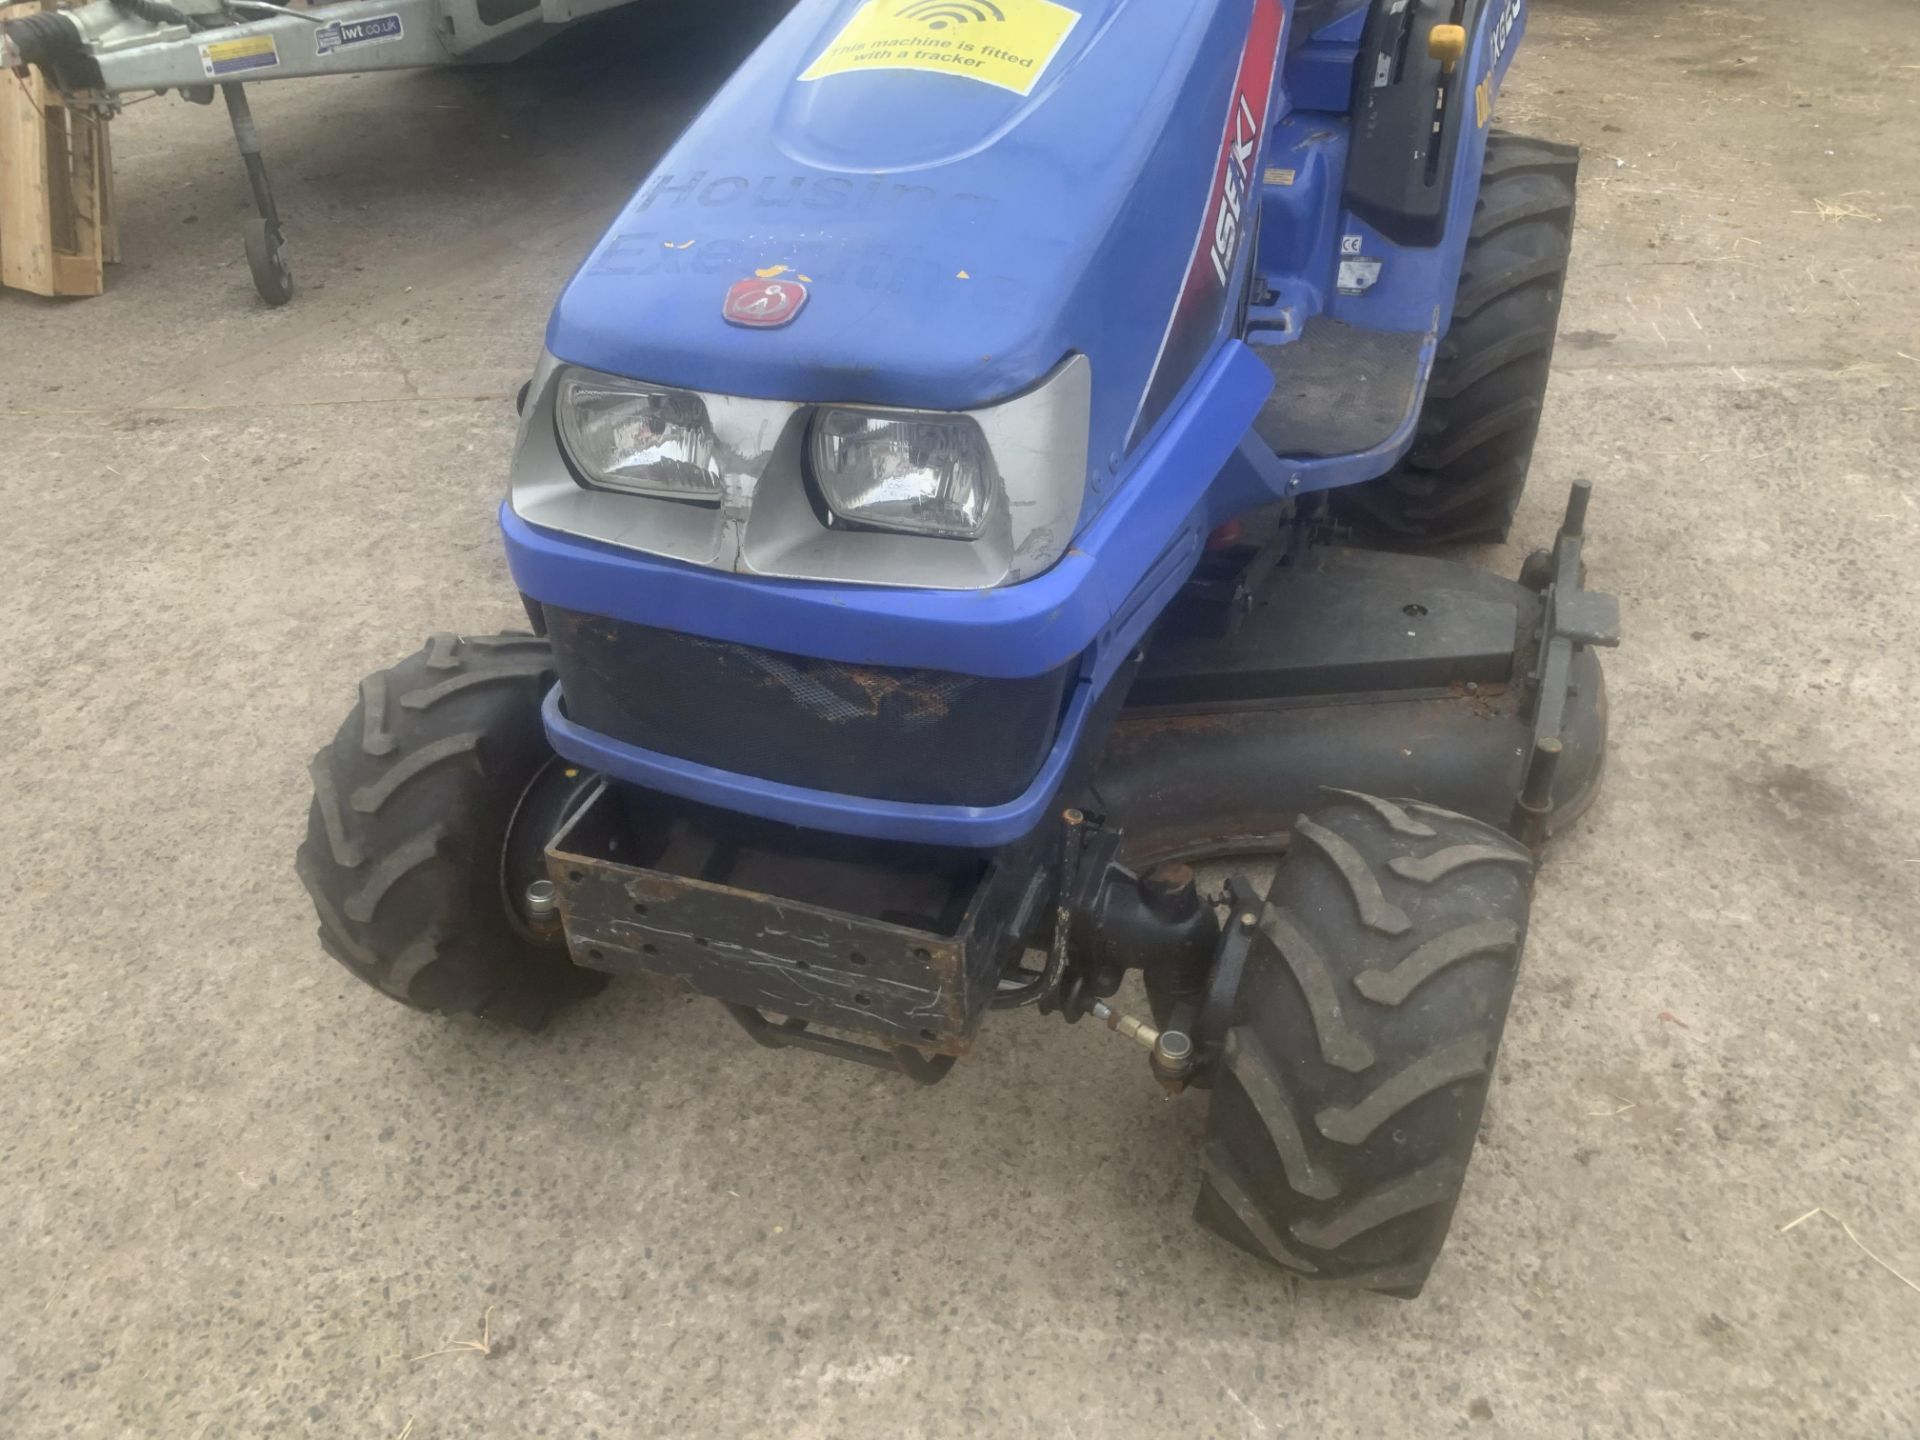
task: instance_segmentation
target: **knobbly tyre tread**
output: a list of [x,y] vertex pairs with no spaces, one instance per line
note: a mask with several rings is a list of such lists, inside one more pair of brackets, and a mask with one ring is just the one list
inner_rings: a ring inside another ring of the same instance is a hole
[[387,770],[385,774],[355,790],[349,800],[353,810],[362,815],[377,814],[381,806],[404,784],[426,769],[449,760],[475,756],[474,764],[479,765],[477,754],[483,735],[478,730],[470,730],[451,735],[421,747]]
[[1444,1242],[1474,1143],[1525,938],[1534,862],[1525,848],[1489,825],[1430,806],[1329,789],[1325,804],[1300,820],[1262,912],[1220,1058],[1209,1116],[1197,1218],[1232,1242],[1304,1278],[1406,1297],[1418,1295]]
[[536,775],[552,761],[538,707],[555,674],[546,640],[530,635],[467,637],[432,635],[421,652],[362,682],[359,702],[309,768],[315,788],[307,835],[296,856],[296,870],[315,904],[323,949],[363,980],[410,1007],[452,1014],[474,1014],[537,1029],[559,1004],[602,988],[604,977],[573,966],[561,938],[542,939],[529,930],[501,885],[501,852],[514,809]]
[[1482,181],[1449,330],[1439,346],[1412,449],[1388,475],[1333,493],[1335,516],[1371,537],[1409,545],[1505,539],[1525,484],[1547,390],[1575,217],[1579,149],[1495,130],[1489,137]]

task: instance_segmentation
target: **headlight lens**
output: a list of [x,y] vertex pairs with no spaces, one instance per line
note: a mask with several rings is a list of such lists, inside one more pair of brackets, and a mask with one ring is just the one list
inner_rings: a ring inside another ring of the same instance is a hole
[[829,409],[818,412],[811,425],[808,449],[812,473],[830,510],[841,519],[891,531],[958,539],[974,539],[982,533],[997,485],[991,455],[979,424],[967,416]]
[[713,431],[703,399],[691,393],[582,370],[568,370],[561,380],[555,408],[563,446],[577,467],[596,485],[640,494],[714,502],[723,492]]

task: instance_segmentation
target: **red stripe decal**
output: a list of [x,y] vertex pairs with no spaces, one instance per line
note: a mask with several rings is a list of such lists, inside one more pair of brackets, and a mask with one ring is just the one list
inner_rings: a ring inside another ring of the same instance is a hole
[[1202,256],[1196,256],[1187,278],[1186,289],[1209,278],[1224,289],[1245,228],[1244,215],[1256,188],[1253,179],[1271,97],[1283,16],[1279,0],[1257,0],[1224,132],[1207,219],[1201,234]]
[[1284,18],[1283,0],[1254,0],[1248,33],[1223,130],[1207,207],[1135,429],[1136,437],[1152,424],[1200,359],[1217,328],[1231,277],[1259,195],[1256,174],[1266,130]]

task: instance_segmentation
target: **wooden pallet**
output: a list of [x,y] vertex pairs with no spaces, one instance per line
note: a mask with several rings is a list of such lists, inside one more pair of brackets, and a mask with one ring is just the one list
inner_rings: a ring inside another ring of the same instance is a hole
[[[107,114],[93,109],[73,106],[34,69],[25,80],[10,72],[0,72],[0,284],[46,296],[92,296],[104,291],[103,265],[119,260],[117,230],[112,218],[112,168]],[[31,0],[20,4],[0,4],[0,18],[13,18],[51,7]]]

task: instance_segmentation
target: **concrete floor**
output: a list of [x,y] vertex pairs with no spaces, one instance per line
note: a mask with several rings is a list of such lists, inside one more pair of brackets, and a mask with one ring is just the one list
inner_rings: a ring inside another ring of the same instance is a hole
[[[262,87],[257,103],[305,289],[284,312],[258,307],[237,254],[243,196],[221,116],[164,101],[134,108],[116,127],[126,259],[105,298],[68,304],[0,294],[0,490],[7,519],[0,658],[0,1217],[0,1433],[9,1437],[944,1436],[1910,1436],[1920,1431],[1920,1294],[1867,1257],[1819,1207],[1920,1279],[1920,747],[1915,738],[1920,522],[1920,34],[1910,2],[1540,0],[1505,121],[1589,147],[1576,275],[1533,495],[1501,567],[1546,538],[1570,478],[1597,480],[1593,576],[1625,599],[1631,640],[1612,665],[1616,744],[1609,790],[1542,875],[1533,943],[1480,1153],[1445,1261],[1421,1302],[1295,1292],[1189,1223],[1202,1104],[1162,1102],[1143,1065],[1113,1037],[1024,1014],[991,1026],[976,1057],[936,1090],[752,1048],[712,1006],[627,983],[535,1038],[424,1018],[383,1002],[322,956],[289,860],[307,809],[306,759],[345,712],[358,677],[436,631],[516,622],[492,520],[519,385],[568,268],[753,31],[729,17],[675,38],[621,27],[514,69]],[[418,1356],[479,1332],[490,1311],[491,1351]]]

